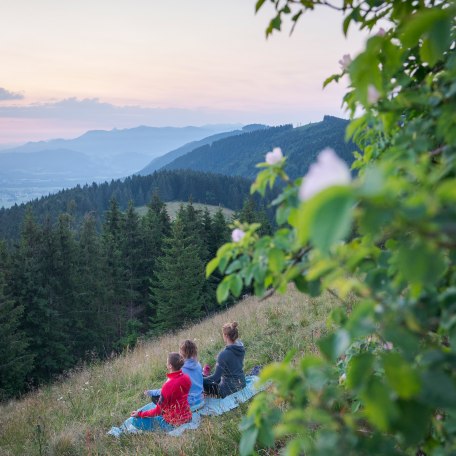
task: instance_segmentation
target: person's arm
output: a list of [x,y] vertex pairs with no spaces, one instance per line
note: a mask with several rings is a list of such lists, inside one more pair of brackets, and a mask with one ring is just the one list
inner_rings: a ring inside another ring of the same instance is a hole
[[152,409],[145,411],[139,411],[136,416],[142,418],[148,418],[161,415],[162,410],[159,402],[156,407]]
[[223,371],[221,365],[223,362],[223,357],[222,352],[218,355],[215,372],[212,375],[205,377],[206,380],[211,381],[217,383],[219,383],[221,379]]

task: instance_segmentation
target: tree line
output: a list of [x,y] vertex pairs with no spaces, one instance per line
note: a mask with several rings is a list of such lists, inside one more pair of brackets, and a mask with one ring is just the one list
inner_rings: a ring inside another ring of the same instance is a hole
[[[198,211],[191,202],[181,206],[174,221],[170,220],[165,205],[157,193],[152,196],[144,216],[139,216],[132,200],[124,212],[116,199],[111,199],[109,208],[102,219],[101,229],[97,231],[97,221],[92,212],[87,213],[79,225],[68,212],[62,212],[54,223],[50,216],[39,222],[31,208],[27,209],[17,243],[13,245],[0,241],[0,331],[2,338],[0,349],[0,399],[14,396],[52,379],[82,362],[105,357],[134,345],[139,337],[152,337],[217,311],[215,290],[221,278],[216,276],[206,281],[204,271],[207,263],[230,236],[229,222],[220,209],[212,216],[207,209]],[[234,217],[247,222],[260,221],[266,233],[270,229],[265,212],[257,208],[254,199],[248,199]]]
[[17,240],[19,235],[18,228],[21,224],[28,209],[32,210],[37,220],[43,223],[48,217],[53,222],[57,221],[61,212],[67,212],[72,216],[73,222],[78,225],[82,224],[86,212],[92,212],[98,229],[101,227],[104,212],[108,209],[112,199],[116,199],[120,208],[125,210],[131,200],[135,206],[144,206],[150,201],[154,192],[158,191],[163,201],[186,201],[191,197],[194,202],[220,205],[233,210],[241,210],[245,196],[249,194],[251,181],[241,177],[230,177],[217,174],[187,170],[176,171],[161,171],[145,176],[134,175],[123,179],[112,180],[108,182],[87,184],[83,186],[79,185],[71,189],[62,190],[57,193],[6,209],[0,207],[0,239]]

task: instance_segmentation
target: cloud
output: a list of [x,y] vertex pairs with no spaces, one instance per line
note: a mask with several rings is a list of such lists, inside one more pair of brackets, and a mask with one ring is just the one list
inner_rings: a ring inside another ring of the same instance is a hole
[[0,87],[0,101],[11,100],[16,100],[23,99],[24,97],[22,94],[9,91],[4,88]]
[[80,120],[96,122],[101,121],[121,124],[126,121],[139,123],[144,122],[153,123],[159,121],[159,123],[174,121],[185,118],[189,120],[198,113],[205,113],[207,116],[206,110],[192,109],[168,108],[152,108],[137,106],[117,106],[106,102],[102,102],[97,98],[86,99],[69,98],[61,100],[47,103],[38,103],[20,106],[0,106],[0,118],[19,119],[44,119],[64,121],[71,121]]

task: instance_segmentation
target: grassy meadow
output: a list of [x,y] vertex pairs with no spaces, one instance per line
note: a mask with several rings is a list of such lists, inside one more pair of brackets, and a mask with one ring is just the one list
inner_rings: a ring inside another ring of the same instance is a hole
[[318,298],[310,298],[290,288],[286,295],[276,295],[262,302],[252,297],[246,298],[234,306],[214,316],[174,334],[169,334],[157,339],[144,341],[133,350],[115,358],[76,369],[63,379],[15,401],[0,405],[0,452],[2,456],[36,455],[40,456],[119,455],[237,455],[240,436],[238,425],[247,408],[247,404],[220,417],[203,417],[201,427],[195,431],[187,431],[178,438],[159,433],[123,436],[119,439],[106,435],[111,426],[121,424],[133,410],[145,404],[148,400],[142,395],[145,389],[160,387],[165,377],[165,362],[168,351],[177,351],[180,341],[186,338],[194,338],[199,348],[200,362],[213,365],[218,352],[223,346],[221,330],[222,323],[235,320],[239,322],[241,338],[246,346],[245,371],[249,371],[253,366],[279,360],[293,347],[300,353],[316,352],[315,342],[325,328],[325,320],[330,310],[338,303],[328,294]]
[[[181,205],[187,206],[188,202],[173,201],[171,202],[166,202],[165,204],[169,215],[172,220],[175,219]],[[200,210],[203,211],[207,208],[212,217],[218,211],[220,206],[211,205],[193,202],[192,203],[196,210]],[[222,207],[222,211],[226,219],[231,221],[234,214],[234,211],[230,209]],[[142,216],[146,214],[147,210],[147,206],[141,206],[136,208],[137,213]]]

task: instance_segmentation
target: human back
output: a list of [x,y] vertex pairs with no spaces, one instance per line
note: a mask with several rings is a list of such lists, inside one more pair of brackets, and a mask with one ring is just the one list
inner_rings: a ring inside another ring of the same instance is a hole
[[245,353],[245,348],[243,344],[239,339],[238,324],[237,322],[223,324],[222,330],[223,338],[225,342],[225,348],[218,354],[216,368],[214,374],[204,378],[204,387],[206,392],[210,394],[214,394],[221,397],[225,397],[245,387],[246,385],[245,376],[243,368]]
[[182,342],[180,346],[180,353],[184,360],[184,363],[182,367],[182,372],[188,375],[191,381],[191,387],[188,396],[188,401],[191,408],[203,403],[204,398],[203,393],[203,377],[201,364],[199,363],[198,358],[197,345],[191,340],[187,339]]

